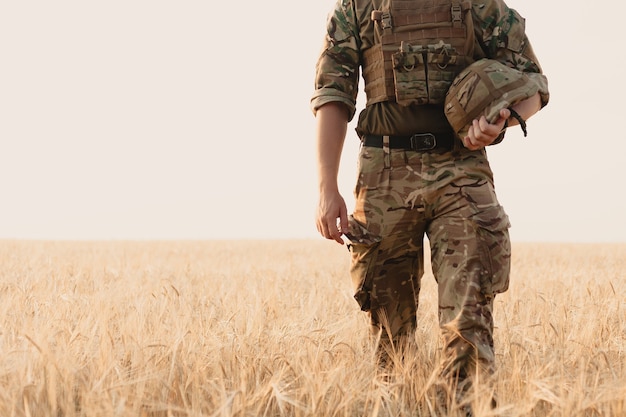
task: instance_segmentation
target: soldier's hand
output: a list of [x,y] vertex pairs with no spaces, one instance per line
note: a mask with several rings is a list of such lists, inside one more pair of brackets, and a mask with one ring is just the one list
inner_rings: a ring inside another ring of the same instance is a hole
[[493,143],[495,139],[499,136],[504,126],[506,121],[510,116],[510,112],[507,108],[500,110],[500,118],[495,123],[491,124],[486,120],[485,116],[481,116],[480,119],[475,119],[469,129],[468,134],[462,141],[465,147],[471,150],[478,150]]
[[348,229],[348,223],[347,208],[344,199],[337,190],[330,192],[321,192],[316,215],[316,221],[317,229],[321,235],[327,239],[334,240],[343,245],[344,243],[341,237],[343,233],[347,233]]

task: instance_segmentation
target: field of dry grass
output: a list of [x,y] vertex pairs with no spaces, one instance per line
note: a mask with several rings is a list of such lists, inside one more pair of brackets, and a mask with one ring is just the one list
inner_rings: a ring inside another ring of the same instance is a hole
[[[337,417],[429,415],[429,397],[423,394],[440,348],[436,318],[436,294],[432,274],[424,277],[418,334],[420,348],[391,381],[378,378],[367,333],[367,320],[352,298],[347,249],[321,239],[308,241],[148,242],[49,242],[1,241],[0,250],[0,416],[58,417],[63,416],[306,416]],[[497,386],[499,402],[497,412],[477,415],[534,416],[626,416],[626,244],[515,244],[511,290],[496,299]]]

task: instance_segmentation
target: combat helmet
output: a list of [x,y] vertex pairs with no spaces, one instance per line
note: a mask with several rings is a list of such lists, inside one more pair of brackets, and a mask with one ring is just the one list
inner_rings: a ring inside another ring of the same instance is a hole
[[506,108],[511,109],[511,115],[517,118],[526,137],[526,123],[510,106],[533,96],[538,92],[538,85],[529,78],[527,74],[490,59],[481,59],[466,67],[455,79],[446,94],[444,105],[445,114],[449,123],[460,138],[467,136],[469,128],[473,120],[485,115],[488,122],[493,123],[498,119],[500,110]]

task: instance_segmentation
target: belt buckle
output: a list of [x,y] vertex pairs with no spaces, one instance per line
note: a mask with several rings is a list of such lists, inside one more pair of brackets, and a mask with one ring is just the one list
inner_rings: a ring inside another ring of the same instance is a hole
[[415,134],[411,136],[410,141],[410,145],[412,150],[417,151],[425,151],[434,149],[436,146],[436,137],[431,133],[425,133],[421,134]]

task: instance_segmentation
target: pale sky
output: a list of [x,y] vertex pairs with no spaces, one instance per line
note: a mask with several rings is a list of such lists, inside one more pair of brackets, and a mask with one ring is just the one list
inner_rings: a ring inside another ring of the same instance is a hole
[[[315,120],[309,108],[315,63],[333,0],[241,2],[102,0],[4,1],[0,7],[0,214],[0,239],[197,239],[318,238],[314,223],[317,189],[314,148]],[[614,0],[601,7],[579,0],[568,1],[511,0],[507,3],[527,19],[527,32],[549,80],[552,97],[549,105],[528,122],[529,136],[524,139],[519,128],[510,131],[505,142],[488,150],[499,197],[511,220],[513,241],[592,242],[626,241],[625,197],[626,135],[623,129],[626,61],[622,39],[626,6]],[[358,143],[352,122],[342,160],[340,187],[351,211]]]

